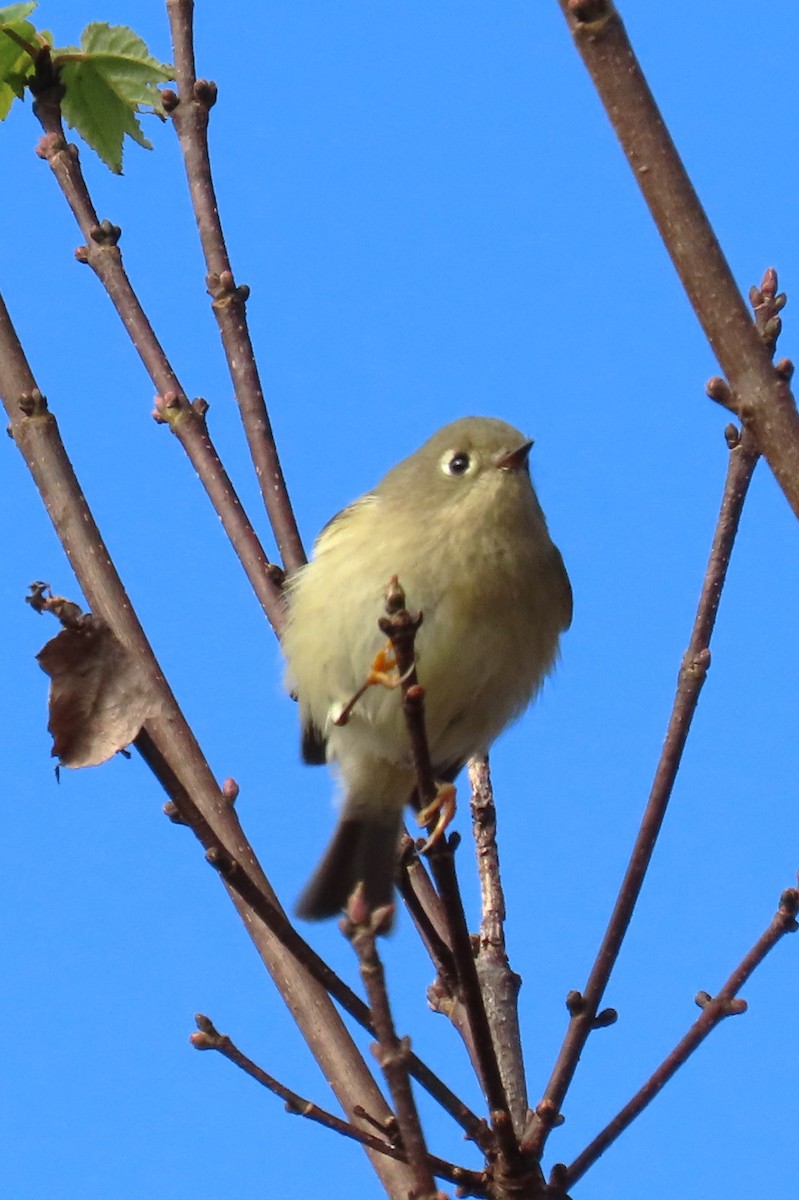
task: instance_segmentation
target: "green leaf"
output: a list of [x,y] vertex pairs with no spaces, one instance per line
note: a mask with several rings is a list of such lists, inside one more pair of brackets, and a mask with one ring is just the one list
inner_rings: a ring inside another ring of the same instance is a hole
[[163,116],[161,97],[156,85],[174,78],[173,68],[153,58],[141,38],[127,27],[94,22],[83,31],[80,49],[69,47],[53,51],[53,63],[60,68],[60,78],[66,89],[61,108],[67,123],[77,131],[115,173],[121,173],[123,140],[125,133],[144,148],[152,148],[135,115],[144,108]]
[[[19,43],[18,39],[33,47],[38,47],[37,33],[34,26],[25,19],[37,6],[33,1],[0,8],[0,120],[5,120],[15,98],[21,99],[24,95],[25,81],[34,69],[34,59]],[[10,30],[16,37],[9,36]]]
[[37,6],[36,0],[30,0],[30,2],[20,3],[0,8],[0,27],[4,25],[16,23],[22,21],[34,11]]

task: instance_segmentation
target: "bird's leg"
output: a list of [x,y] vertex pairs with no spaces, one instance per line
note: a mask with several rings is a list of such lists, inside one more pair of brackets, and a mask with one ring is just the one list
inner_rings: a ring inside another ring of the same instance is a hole
[[371,686],[379,685],[394,689],[401,685],[405,677],[398,672],[395,654],[391,642],[387,641],[385,645],[376,654],[367,674],[366,681],[354,694],[344,706],[333,723],[340,727],[346,724],[356,704]]
[[437,819],[434,829],[420,849],[422,853],[429,851],[433,846],[439,842],[454,817],[456,809],[456,789],[452,783],[446,782],[436,784],[437,790],[435,798],[417,813],[417,823],[422,827],[427,826],[437,813]]

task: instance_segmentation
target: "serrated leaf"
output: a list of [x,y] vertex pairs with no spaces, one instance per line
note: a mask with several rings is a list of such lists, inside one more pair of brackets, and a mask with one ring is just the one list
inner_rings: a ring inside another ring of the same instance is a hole
[[53,51],[53,62],[58,66],[65,93],[61,107],[68,124],[77,131],[115,173],[121,172],[123,140],[125,133],[144,148],[152,148],[135,115],[144,107],[163,115],[163,106],[156,84],[173,78],[173,68],[151,57],[143,40],[127,27],[95,23],[88,26],[81,37],[81,49],[69,47]]
[[4,7],[0,7],[0,27],[4,25],[11,24],[22,21],[30,15],[37,7],[35,0],[29,0],[29,2],[19,3]]
[[160,93],[155,85],[174,79],[174,68],[169,64],[162,63],[150,55],[145,42],[126,26],[110,26],[106,23],[91,23],[84,31],[81,41],[83,51],[106,76],[116,92],[131,104],[148,106],[159,112],[163,112]]
[[88,66],[69,63],[61,68],[61,77],[66,89],[61,106],[63,115],[70,127],[75,129],[114,173],[121,173],[123,137],[126,133],[146,149],[153,148],[144,135],[131,107],[111,90],[101,75]]

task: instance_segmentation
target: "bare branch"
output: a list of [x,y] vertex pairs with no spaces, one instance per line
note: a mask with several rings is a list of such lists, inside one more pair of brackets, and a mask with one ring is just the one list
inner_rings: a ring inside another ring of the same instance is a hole
[[[403,1160],[402,1151],[384,1138],[371,1134],[328,1112],[287,1087],[246,1056],[227,1035],[220,1034],[208,1017],[198,1013],[195,1018],[199,1032],[191,1035],[189,1041],[197,1050],[215,1050],[241,1070],[284,1101],[288,1112],[302,1116],[334,1131],[397,1159]],[[377,1128],[386,1131],[379,1122],[369,1121]],[[390,1126],[394,1121],[393,1116],[385,1122]]]
[[207,283],[258,481],[284,566],[289,574],[305,562],[305,555],[288,494],[262,390],[246,316],[247,287],[236,285],[227,251],[212,178],[207,134],[210,110],[216,100],[216,85],[196,78],[193,39],[193,0],[166,0],[173,43],[178,91],[163,93],[165,108],[171,113],[184,160],[191,197],[206,264]]
[[589,72],[668,251],[731,390],[728,403],[754,435],[795,514],[799,517],[799,416],[786,377],[772,366],[769,349],[754,329],[727,262],[661,116],[612,0],[558,0],[578,49]]
[[159,396],[156,416],[168,425],[183,446],[221,520],[226,533],[273,628],[280,635],[285,619],[280,583],[211,442],[204,417],[205,403],[190,404],[125,272],[118,243],[122,231],[107,220],[99,221],[80,166],[77,146],[66,142],[60,110],[61,89],[53,79],[47,87],[39,86],[34,110],[45,132],[36,153],[46,159],[87,243],[76,251],[77,258],[91,267],[105,288]]
[[457,986],[457,974],[451,948],[447,940],[446,922],[440,900],[413,840],[406,831],[400,843],[400,868],[397,880],[397,887],[404,900],[422,941],[442,983],[449,994],[454,994]]
[[[198,1013],[195,1019],[200,1033],[191,1035],[190,1042],[199,1050],[216,1050],[257,1082],[285,1101],[286,1111],[311,1120],[333,1131],[362,1144],[377,1152],[406,1163],[407,1157],[402,1147],[386,1139],[397,1124],[393,1115],[384,1122],[377,1122],[358,1105],[352,1114],[377,1132],[370,1133],[332,1114],[288,1088],[248,1058],[228,1036],[220,1034],[208,1017]],[[458,1185],[460,1194],[481,1197],[486,1195],[486,1179],[484,1173],[470,1170],[433,1155],[428,1155],[428,1163],[434,1175]]]
[[[458,975],[460,998],[466,1009],[471,1035],[467,1045],[473,1057],[489,1107],[491,1119],[504,1169],[508,1175],[525,1170],[514,1133],[480,985],[454,866],[454,851],[458,843],[457,836],[437,840],[427,854],[448,924],[448,940],[452,950]],[[379,622],[381,629],[391,641],[401,681],[402,700],[417,777],[418,799],[423,809],[436,799],[438,790],[430,756],[424,724],[424,690],[418,682],[415,665],[414,641],[422,616],[407,612],[404,593],[396,578],[388,592],[386,608],[388,615]]]
[[430,1167],[427,1149],[411,1085],[408,1067],[409,1039],[397,1037],[390,1008],[383,967],[377,949],[376,936],[388,928],[387,914],[393,911],[388,908],[378,909],[373,913],[366,908],[362,885],[358,885],[349,903],[347,918],[341,925],[356,953],[378,1040],[372,1049],[386,1079],[392,1098],[402,1145],[414,1178],[414,1197],[418,1200],[438,1200],[439,1196]]
[[552,1182],[565,1189],[574,1185],[655,1097],[675,1073],[724,1018],[745,1012],[747,1007],[744,1001],[735,999],[739,990],[767,955],[785,934],[797,931],[796,915],[799,908],[799,890],[790,887],[781,895],[779,907],[770,924],[730,976],[716,996],[711,998],[707,993],[699,993],[696,999],[703,1011],[689,1031],[636,1094],[567,1168],[560,1164],[554,1169]]
[[571,1017],[566,1035],[551,1076],[522,1144],[539,1158],[551,1128],[557,1121],[561,1107],[589,1033],[595,1028],[599,1006],[637,902],[665,814],[710,660],[709,644],[745,497],[758,459],[752,436],[746,429],[740,439],[733,438],[721,507],[691,636],[679,673],[677,689],[664,743],[648,801],[619,894],[584,992],[570,1005]]
[[[288,919],[270,889],[260,887],[239,859],[231,855],[202,816],[144,730],[137,739],[136,746],[169,796],[181,823],[189,826],[205,848],[207,860],[221,876],[232,893],[252,910],[292,956],[360,1026],[375,1036],[375,1031],[368,1006],[328,965],[301,936]],[[463,1129],[466,1136],[486,1152],[490,1141],[485,1123],[470,1110],[423,1061],[411,1052],[409,1056],[409,1070],[420,1084]],[[313,1051],[313,1040],[304,1033]],[[230,819],[238,822],[232,810]]]
[[481,924],[476,965],[501,1074],[505,1088],[515,1131],[520,1139],[523,1133],[528,1104],[523,1055],[518,1017],[518,995],[522,979],[510,969],[504,935],[505,907],[496,837],[496,813],[487,757],[469,762],[472,822],[481,892]]

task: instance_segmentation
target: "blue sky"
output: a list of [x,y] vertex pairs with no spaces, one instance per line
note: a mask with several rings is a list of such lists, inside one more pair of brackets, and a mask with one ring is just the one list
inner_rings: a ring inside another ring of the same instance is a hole
[[[525,980],[521,1001],[531,1099],[542,1092],[566,1026],[565,992],[584,985],[649,791],[702,578],[726,466],[725,413],[703,396],[716,367],[554,3],[254,3],[246,0],[231,17],[198,5],[198,72],[220,84],[211,130],[217,188],[237,277],[251,286],[250,320],[282,457],[305,539],[442,423],[469,412],[502,416],[534,436],[533,476],[575,587],[575,616],[558,671],[532,712],[497,744],[493,757],[512,964]],[[188,1048],[193,1012],[205,1011],[267,1070],[324,1105],[328,1092],[193,837],[160,816],[163,797],[137,758],[55,778],[46,729],[46,682],[32,656],[55,630],[22,602],[31,579],[77,598],[77,587],[12,442],[0,461],[0,597],[5,625],[2,764],[7,845],[1,885],[7,982],[0,999],[5,1048],[3,1177],[14,1200],[81,1200],[301,1194],[322,1178],[327,1199],[382,1194],[361,1152],[296,1118],[222,1060]],[[2,128],[3,293],[130,595],[216,773],[240,781],[239,814],[280,896],[292,901],[333,824],[328,775],[298,765],[294,706],[283,697],[276,644],[176,440],[150,420],[153,390],[95,279],[71,254],[80,237],[45,165],[32,153],[39,133],[26,105]],[[646,888],[606,997],[621,1020],[589,1041],[547,1161],[571,1160],[637,1088],[695,1019],[694,993],[717,990],[764,927],[799,866],[797,702],[798,527],[765,465],[759,465],[743,519],[694,731]],[[799,280],[796,51],[799,15],[790,2],[671,5],[629,0],[621,11],[666,118],[743,290],[773,264],[794,303]],[[786,938],[745,989],[750,1013],[725,1023],[635,1125],[574,1190],[587,1200],[796,1194],[796,942]],[[174,133],[149,120],[154,154],[128,146],[122,180],[82,154],[99,213],[122,226],[125,263],[187,391],[209,399],[211,429],[251,516],[265,531],[209,303]],[[404,921],[384,950],[401,1030],[472,1105],[480,1103],[454,1032],[425,1009],[429,970]],[[63,45],[93,19],[133,24],[161,59],[171,56],[161,3],[60,1],[37,14]],[[423,1104],[432,1150],[476,1165],[452,1124]],[[349,950],[332,924],[310,929],[311,942],[353,979]],[[472,916],[476,895],[467,846],[461,875]],[[793,302],[788,304],[781,353],[795,351]]]

